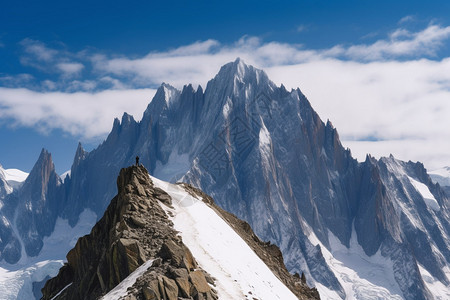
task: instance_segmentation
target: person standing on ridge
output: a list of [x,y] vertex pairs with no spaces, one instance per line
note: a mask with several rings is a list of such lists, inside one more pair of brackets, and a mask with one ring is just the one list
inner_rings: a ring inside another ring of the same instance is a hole
[[136,156],[136,166],[139,166],[139,156]]

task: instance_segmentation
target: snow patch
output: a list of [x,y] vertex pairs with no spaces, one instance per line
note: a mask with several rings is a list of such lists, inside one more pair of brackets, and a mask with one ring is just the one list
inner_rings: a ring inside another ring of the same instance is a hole
[[411,183],[423,198],[428,207],[429,207],[435,211],[439,211],[440,207],[437,201],[426,185],[408,176],[409,179]]
[[7,181],[24,182],[28,176],[29,174],[18,169],[5,169],[4,172],[5,176],[5,180]]
[[262,124],[259,134],[259,148],[261,155],[262,160],[261,161],[264,166],[265,170],[268,172],[270,169],[270,165],[271,147],[271,139],[270,134],[267,129],[263,121]]
[[133,272],[129,275],[114,288],[101,298],[101,300],[115,300],[126,295],[127,295],[127,291],[129,287],[132,287],[138,278],[143,275],[152,264],[154,260],[149,260],[140,266]]
[[[433,294],[436,300],[445,300],[450,299],[450,287],[446,286],[441,282],[433,277],[422,265],[418,264],[417,264],[419,268],[420,273],[424,282],[427,287]],[[447,267],[445,267],[444,271],[448,277],[446,278],[450,278],[450,269]]]
[[222,111],[224,118],[224,119],[228,119],[228,117],[232,107],[232,102],[231,98],[227,97],[227,99],[225,105],[223,107],[223,111]]
[[61,181],[62,179],[63,183],[66,178],[67,177],[69,177],[70,179],[71,174],[71,170],[69,170],[60,175]]
[[50,299],[53,300],[57,299],[57,297],[65,290],[73,284],[71,283],[67,285],[59,292],[53,297]]
[[[336,236],[329,231],[330,250],[323,246],[315,235],[311,229],[308,239],[315,245],[320,245],[324,258],[344,289],[347,300],[356,299],[365,299],[369,300],[374,299],[403,299],[401,291],[395,279],[391,259],[382,256],[380,250],[372,256],[367,256],[362,248],[357,242],[356,231],[353,229],[349,248],[343,245]],[[315,284],[322,299],[342,299],[337,293],[318,283]]]
[[172,198],[174,210],[163,206],[166,211],[170,211],[175,215],[171,219],[176,230],[180,231],[181,237],[193,254],[200,266],[217,279],[217,291],[220,299],[244,299],[246,295],[251,299],[253,297],[261,300],[266,299],[272,300],[277,299],[297,299],[293,293],[279,280],[265,264],[228,224],[200,199],[192,197],[180,186],[166,183],[152,177],[154,184],[167,191]]

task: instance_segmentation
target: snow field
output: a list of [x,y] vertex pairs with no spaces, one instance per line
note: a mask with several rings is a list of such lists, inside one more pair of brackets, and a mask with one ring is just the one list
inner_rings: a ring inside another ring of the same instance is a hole
[[287,300],[297,298],[273,273],[236,232],[212,209],[199,199],[192,197],[182,187],[164,182],[152,177],[154,184],[168,192],[172,198],[174,209],[163,207],[166,211],[170,211],[175,215],[171,219],[174,224],[175,229],[179,231],[184,242],[191,251],[201,267],[217,279],[216,288],[220,299],[247,299],[274,300],[278,299]]
[[408,176],[408,178],[416,190],[420,193],[428,207],[429,207],[435,211],[439,211],[440,207],[437,201],[430,191],[428,187],[424,184]]
[[[403,299],[402,293],[394,277],[393,269],[391,260],[381,255],[380,250],[372,256],[367,256],[362,248],[357,241],[356,232],[353,228],[350,244],[350,249],[342,245],[338,238],[329,231],[330,251],[320,242],[311,229],[309,240],[315,245],[320,245],[324,258],[342,286],[346,295],[346,300],[359,299],[373,300],[392,299],[398,300]],[[342,299],[337,293],[316,282],[316,286],[322,299]]]

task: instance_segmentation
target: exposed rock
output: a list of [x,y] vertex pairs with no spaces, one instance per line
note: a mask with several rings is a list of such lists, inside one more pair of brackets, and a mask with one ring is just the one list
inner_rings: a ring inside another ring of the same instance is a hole
[[178,287],[175,281],[175,280],[170,279],[165,276],[160,277],[162,278],[165,294],[168,300],[177,300],[178,294]]
[[163,259],[168,259],[172,261],[172,265],[176,267],[183,267],[188,270],[193,270],[197,268],[197,265],[190,251],[184,244],[178,245],[170,240],[164,243],[159,254]]
[[131,220],[135,226],[136,225],[138,227],[144,227],[145,225],[145,221],[140,218],[136,216],[131,216]]
[[204,274],[199,270],[198,270],[191,272],[189,275],[189,277],[194,287],[198,293],[207,293],[211,291],[211,289],[206,280]]
[[161,295],[159,292],[159,287],[158,280],[154,280],[150,282],[149,281],[148,286],[143,287],[142,292],[145,300],[157,300],[161,299]]
[[179,293],[181,297],[190,297],[191,293],[191,284],[189,283],[188,276],[184,277],[177,277],[175,280],[179,288]]
[[[94,227],[90,234],[79,239],[76,245],[67,255],[68,262],[60,271],[58,276],[48,281],[43,290],[43,299],[50,299],[71,282],[74,282],[65,291],[65,299],[95,299],[113,288],[150,257],[154,257],[167,237],[176,235],[176,231],[166,225],[169,221],[155,199],[148,199],[153,192],[153,185],[144,166],[132,166],[121,171],[117,181],[119,193],[111,202],[104,215]],[[154,234],[158,236],[163,240],[151,242]],[[142,210],[136,215],[138,209]],[[147,210],[141,209],[146,206]]]

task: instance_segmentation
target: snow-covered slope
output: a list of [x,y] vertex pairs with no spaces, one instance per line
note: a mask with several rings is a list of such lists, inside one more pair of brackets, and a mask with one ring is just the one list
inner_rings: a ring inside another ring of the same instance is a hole
[[184,241],[198,261],[199,265],[217,279],[217,288],[219,299],[238,299],[251,298],[271,300],[278,299],[298,299],[273,273],[269,268],[234,230],[212,209],[205,204],[202,200],[191,195],[180,186],[161,181],[152,177],[154,184],[169,193],[172,198],[173,209],[165,207],[173,222],[175,229],[179,231]]
[[25,181],[29,174],[21,170],[12,168],[13,169],[5,169],[4,172],[6,176],[5,179],[8,181],[22,182]]

